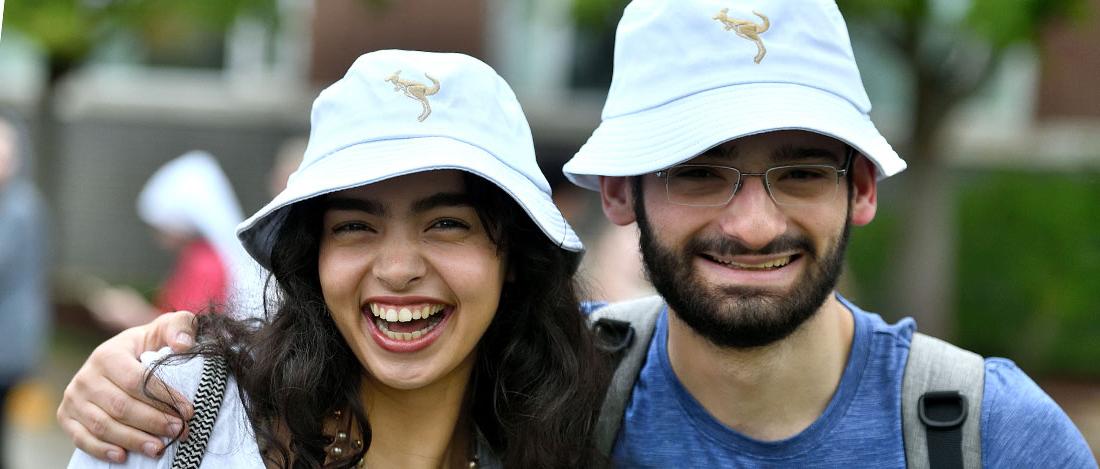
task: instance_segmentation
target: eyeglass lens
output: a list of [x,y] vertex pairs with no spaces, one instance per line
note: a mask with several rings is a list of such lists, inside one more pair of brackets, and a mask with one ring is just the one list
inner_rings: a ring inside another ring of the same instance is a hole
[[[737,169],[717,166],[697,165],[678,165],[666,171],[666,184],[669,201],[677,204],[697,206],[711,206],[724,205],[732,199],[739,183],[741,174]],[[824,165],[795,165],[770,168],[765,174],[769,194],[778,205],[811,205],[830,201],[837,191],[838,181],[838,171],[835,167]],[[745,174],[746,177],[761,176],[757,174]]]

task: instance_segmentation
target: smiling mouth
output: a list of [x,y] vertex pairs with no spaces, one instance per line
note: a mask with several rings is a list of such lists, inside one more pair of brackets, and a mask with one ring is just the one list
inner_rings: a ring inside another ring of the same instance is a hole
[[731,259],[725,259],[703,253],[705,254],[699,254],[706,259],[719,264],[736,269],[761,271],[776,270],[784,267],[795,261],[800,256],[797,254],[779,257],[758,263],[744,263],[735,261]]
[[440,304],[392,306],[370,303],[369,307],[376,326],[386,337],[398,341],[412,341],[418,339],[433,330],[444,318],[445,314],[439,314],[446,309],[446,305]]

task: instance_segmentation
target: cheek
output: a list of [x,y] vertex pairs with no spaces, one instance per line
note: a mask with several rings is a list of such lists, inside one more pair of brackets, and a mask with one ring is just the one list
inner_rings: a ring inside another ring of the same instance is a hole
[[330,308],[335,310],[338,305],[343,303],[347,298],[351,298],[359,283],[361,267],[360,256],[352,255],[343,249],[322,243],[319,250],[318,265],[318,274],[323,296]]
[[451,252],[437,258],[436,268],[464,306],[477,308],[480,314],[495,314],[506,272],[506,268],[502,258],[497,255],[495,246],[480,246],[460,252]]
[[848,221],[847,206],[842,204],[825,213],[823,212],[814,217],[811,213],[802,225],[810,231],[809,235],[818,249],[818,254],[822,256],[834,249],[842,236],[845,225]]

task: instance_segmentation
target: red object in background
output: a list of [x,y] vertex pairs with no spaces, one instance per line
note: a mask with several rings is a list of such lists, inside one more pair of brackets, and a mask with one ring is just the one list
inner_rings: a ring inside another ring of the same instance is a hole
[[226,304],[228,280],[224,263],[211,244],[203,240],[190,242],[181,252],[174,269],[159,291],[156,306],[163,312],[186,310],[198,313],[209,312],[211,305],[217,306]]

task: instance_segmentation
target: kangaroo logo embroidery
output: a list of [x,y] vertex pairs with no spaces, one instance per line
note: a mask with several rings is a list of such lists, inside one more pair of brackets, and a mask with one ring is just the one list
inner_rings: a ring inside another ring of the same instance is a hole
[[759,35],[767,31],[770,27],[770,22],[768,17],[754,10],[753,13],[762,19],[762,23],[758,24],[747,20],[742,20],[728,17],[728,8],[724,8],[712,18],[724,24],[725,31],[733,31],[739,36],[743,38],[754,42],[757,46],[758,52],[754,58],[754,62],[759,64],[767,52],[762,40]]
[[440,82],[425,72],[425,76],[434,84],[431,87],[415,81],[402,79],[400,76],[401,71],[399,69],[384,81],[394,84],[394,91],[402,92],[404,95],[421,103],[423,110],[417,121],[423,122],[431,113],[431,107],[427,97],[437,94],[440,89]]

